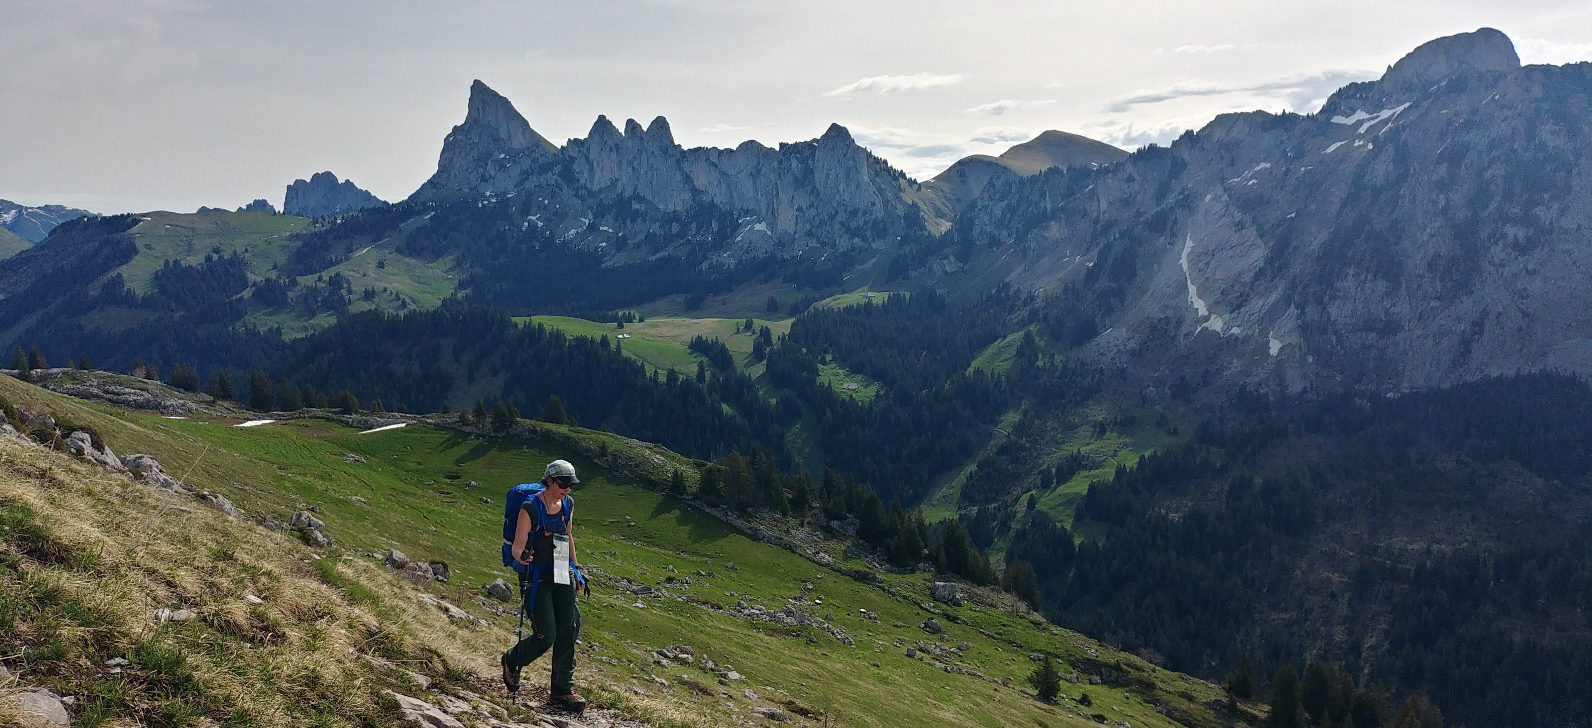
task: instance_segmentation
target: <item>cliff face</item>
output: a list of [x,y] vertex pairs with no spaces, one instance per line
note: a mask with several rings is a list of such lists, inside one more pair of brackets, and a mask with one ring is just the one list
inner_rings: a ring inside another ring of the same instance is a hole
[[[658,117],[645,127],[630,119],[622,131],[605,117],[599,117],[587,137],[556,148],[533,130],[507,100],[478,81],[473,86],[466,119],[445,140],[437,171],[410,199],[439,201],[462,198],[497,200],[531,194],[538,202],[533,221],[538,228],[555,227],[562,243],[598,252],[611,262],[639,261],[652,256],[699,256],[707,266],[735,267],[753,259],[780,258],[883,247],[904,233],[926,229],[925,217],[913,206],[919,193],[903,175],[857,145],[845,128],[835,125],[815,140],[769,148],[751,141],[732,149],[684,149],[675,142],[666,119]],[[652,239],[642,246],[609,245],[622,236],[631,241]],[[689,252],[680,248],[681,240],[690,240]]]
[[1069,304],[1093,311],[1100,334],[1086,348],[1100,357],[1146,371],[1151,382],[1167,382],[1192,363],[1195,380],[1293,390],[1344,386],[1391,390],[1446,384],[1520,370],[1555,368],[1592,373],[1592,314],[1583,303],[1592,292],[1592,70],[1590,65],[1521,67],[1506,37],[1486,29],[1425,44],[1391,67],[1382,80],[1344,87],[1315,115],[1234,114],[1221,117],[1165,149],[1149,149],[1108,168],[997,183],[955,221],[954,239],[979,242],[965,270],[952,274],[921,273],[947,287],[966,276],[1053,294],[1070,285]]
[[355,186],[351,180],[339,181],[333,173],[327,171],[314,174],[308,181],[302,179],[296,180],[286,188],[283,210],[284,214],[311,218],[345,213],[376,206],[387,204],[372,194]]

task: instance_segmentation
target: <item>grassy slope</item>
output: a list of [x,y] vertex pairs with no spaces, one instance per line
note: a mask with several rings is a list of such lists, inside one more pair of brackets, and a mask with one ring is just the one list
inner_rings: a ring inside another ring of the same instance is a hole
[[218,248],[224,254],[247,251],[252,275],[263,276],[271,274],[272,266],[285,260],[288,253],[287,237],[308,225],[309,219],[261,212],[217,212],[194,214],[151,212],[128,232],[137,240],[138,252],[134,259],[120,269],[128,286],[137,292],[147,292],[151,276],[167,260],[178,260],[191,265],[199,263]]
[[[735,724],[769,701],[830,711],[845,725],[1089,725],[1092,711],[1137,725],[1172,725],[1149,705],[1156,700],[1211,722],[1203,702],[1220,696],[1217,689],[1112,653],[1081,637],[984,605],[948,609],[970,624],[946,624],[949,645],[972,644],[959,664],[1009,684],[944,672],[904,654],[905,648],[931,638],[915,626],[929,615],[916,605],[927,600],[925,575],[887,575],[892,594],[745,536],[678,500],[635,487],[631,481],[575,455],[586,482],[577,494],[577,550],[598,575],[592,598],[581,601],[586,635],[579,678],[607,700],[637,714],[693,725]],[[117,452],[150,451],[174,474],[227,496],[247,512],[281,519],[301,505],[318,504],[338,547],[355,556],[326,573],[343,585],[339,600],[374,592],[378,604],[409,599],[362,552],[395,546],[416,559],[445,559],[456,574],[451,584],[435,587],[455,602],[493,620],[493,627],[474,630],[447,629],[446,662],[453,670],[491,676],[496,651],[507,645],[513,620],[488,614],[471,598],[483,583],[501,574],[496,564],[502,489],[532,477],[547,459],[607,442],[611,459],[626,457],[660,474],[687,461],[655,450],[632,452],[621,438],[556,428],[532,428],[519,440],[478,440],[423,426],[370,434],[316,419],[245,429],[226,427],[224,421],[172,420],[68,400],[7,379],[0,381],[0,396],[27,407],[49,407],[65,420],[94,424]],[[1091,649],[1157,688],[1063,685],[1066,695],[1090,692],[1094,707],[1044,705],[1023,694],[1029,650],[1049,650],[1085,666]],[[709,605],[733,606],[738,599],[779,609],[809,580],[825,604],[800,606],[852,634],[853,648],[814,628],[780,628],[730,617]],[[702,695],[680,683],[682,673],[718,691],[712,676],[692,666],[653,666],[649,650],[682,642],[747,676],[720,694]],[[692,576],[694,585],[668,589],[695,601],[636,597],[616,589],[616,576],[654,585],[673,575]],[[48,512],[57,507],[40,486],[11,479],[6,487]],[[216,540],[178,532],[149,539],[151,543]],[[221,518],[225,527],[280,542],[281,537]],[[249,543],[246,559],[253,560],[284,547]],[[33,456],[28,468],[57,467],[59,455]],[[153,519],[173,528],[209,519]],[[268,663],[256,681],[283,680]],[[838,546],[814,542],[844,562]],[[879,623],[863,619],[858,608],[879,614]],[[743,686],[756,691],[759,702],[741,696]],[[348,453],[360,454],[365,464],[344,461]],[[667,689],[651,681],[653,674],[672,683]]]
[[30,247],[31,243],[8,230],[0,227],[0,259],[6,258]]
[[[622,349],[630,356],[648,365],[649,369],[666,370],[673,368],[682,374],[694,374],[697,362],[704,359],[687,348],[694,335],[719,339],[736,357],[738,365],[754,373],[760,372],[760,368],[752,366],[746,360],[753,348],[753,336],[745,333],[736,334],[736,329],[745,319],[715,318],[649,317],[646,321],[626,324],[622,330],[610,323],[601,323],[569,317],[544,315],[515,319],[523,322],[533,321],[574,336],[605,337],[618,342],[617,335],[623,333],[631,336],[622,342]],[[753,317],[754,326],[758,329],[767,326],[776,338],[790,330],[791,319],[770,320]]]

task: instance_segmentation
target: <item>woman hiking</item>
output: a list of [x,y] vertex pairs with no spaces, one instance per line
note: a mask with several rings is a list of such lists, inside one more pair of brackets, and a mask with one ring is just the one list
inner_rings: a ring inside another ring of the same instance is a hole
[[532,632],[501,657],[504,684],[512,695],[518,691],[521,669],[533,662],[551,647],[553,654],[549,706],[580,713],[587,702],[573,690],[576,641],[581,623],[576,600],[577,583],[585,580],[579,573],[571,529],[573,500],[568,494],[579,481],[571,463],[561,459],[549,463],[539,484],[516,486],[532,494],[520,506],[511,541],[506,539],[505,549],[521,579],[522,611],[531,618]]

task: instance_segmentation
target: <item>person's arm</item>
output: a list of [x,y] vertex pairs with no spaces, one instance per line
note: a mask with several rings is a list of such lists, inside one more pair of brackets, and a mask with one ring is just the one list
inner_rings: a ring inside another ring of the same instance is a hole
[[571,510],[569,514],[569,523],[567,529],[567,534],[569,546],[569,552],[570,564],[578,566],[578,560],[576,556],[575,545],[573,534],[573,511]]
[[530,531],[532,530],[532,520],[529,514],[522,508],[519,513],[516,525],[515,535],[511,549],[511,553],[516,560],[523,564],[530,564],[529,558],[523,558]]

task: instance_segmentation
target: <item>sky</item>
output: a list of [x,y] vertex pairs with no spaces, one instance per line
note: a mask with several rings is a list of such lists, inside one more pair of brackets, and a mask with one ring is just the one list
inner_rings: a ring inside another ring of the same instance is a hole
[[117,0],[0,0],[0,198],[31,205],[64,204],[102,213],[233,208],[262,197],[280,207],[286,184],[327,169],[390,202],[406,198],[434,171],[444,136],[463,119],[470,85],[477,78],[508,98],[536,130],[555,143],[586,136],[599,113],[616,122],[665,116],[682,146],[730,147],[750,138],[771,146],[816,138],[834,121],[848,128],[858,142],[915,178],[928,179],[969,153],[996,154],[1049,128],[1078,133],[1130,150],[1200,128],[1218,113],[1253,110],[1314,112],[1333,90],[1352,81],[1374,79],[1419,43],[1488,26],[1509,34],[1525,64],[1592,61],[1592,3],[1577,1],[1381,0],[1210,0],[1195,2],[1014,0],[980,3],[927,0],[476,0],[454,4],[422,0]]

